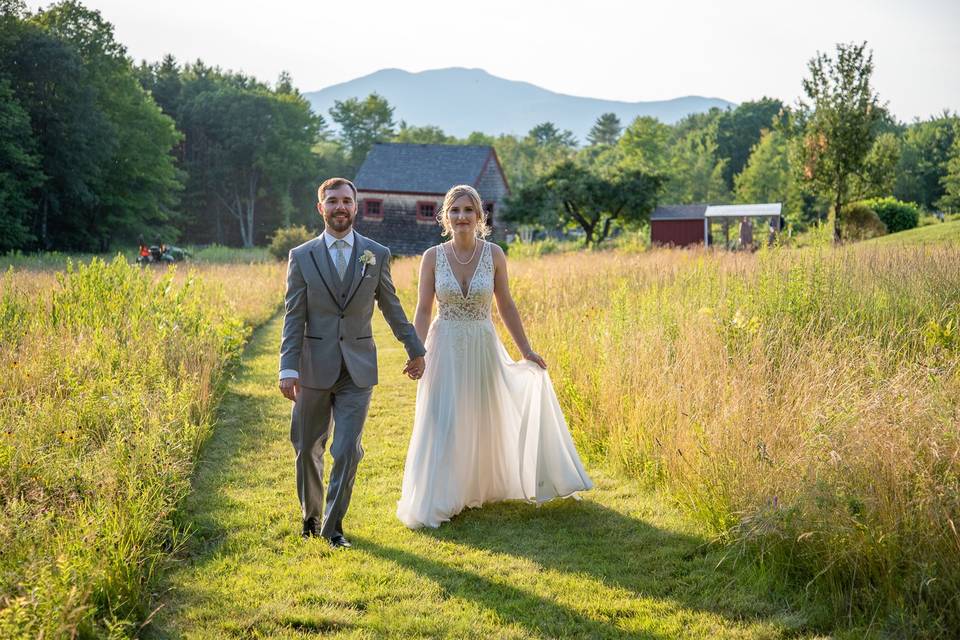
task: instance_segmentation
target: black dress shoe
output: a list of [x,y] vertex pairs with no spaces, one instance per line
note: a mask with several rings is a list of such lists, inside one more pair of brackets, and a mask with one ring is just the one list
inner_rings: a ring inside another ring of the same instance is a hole
[[302,537],[306,538],[319,536],[319,520],[315,517],[310,517],[303,521]]
[[340,548],[351,548],[351,543],[342,535],[335,535],[329,539],[329,543],[331,547],[335,549]]

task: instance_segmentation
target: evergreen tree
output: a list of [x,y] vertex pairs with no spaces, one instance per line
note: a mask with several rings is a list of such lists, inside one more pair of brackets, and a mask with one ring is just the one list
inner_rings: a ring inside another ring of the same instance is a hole
[[619,139],[622,129],[621,123],[618,117],[613,113],[603,113],[597,120],[588,134],[588,141],[590,145],[615,145]]
[[535,126],[528,132],[527,141],[537,146],[549,148],[559,148],[572,149],[577,146],[577,141],[573,133],[568,130],[561,131],[551,122],[544,122]]

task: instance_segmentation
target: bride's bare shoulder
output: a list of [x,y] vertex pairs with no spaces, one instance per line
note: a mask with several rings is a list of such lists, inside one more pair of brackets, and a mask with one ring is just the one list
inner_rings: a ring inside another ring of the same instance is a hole
[[431,265],[435,263],[437,258],[437,251],[440,250],[440,245],[435,245],[428,248],[422,255],[422,261],[424,265]]
[[492,242],[488,241],[490,248],[491,256],[493,260],[495,265],[506,265],[506,254],[499,244]]

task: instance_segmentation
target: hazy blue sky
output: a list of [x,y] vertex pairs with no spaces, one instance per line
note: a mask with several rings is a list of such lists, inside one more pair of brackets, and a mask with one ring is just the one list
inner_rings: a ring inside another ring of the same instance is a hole
[[[792,103],[801,94],[807,61],[818,51],[833,51],[834,43],[867,40],[874,51],[874,87],[898,117],[906,120],[960,107],[960,0],[812,0],[787,3],[756,0],[719,2],[715,0],[636,2],[605,0],[574,2],[563,0],[408,1],[276,2],[268,8],[262,0],[164,0],[85,0],[86,6],[100,10],[134,59],[156,60],[169,51],[181,61],[201,58],[207,63],[242,71],[272,82],[283,68],[290,71],[298,88],[309,92],[390,66],[412,71],[456,66],[479,67],[504,78],[527,81],[560,93],[630,101],[664,99],[687,95],[719,97],[738,102],[767,95]],[[27,2],[31,10],[51,3]]]

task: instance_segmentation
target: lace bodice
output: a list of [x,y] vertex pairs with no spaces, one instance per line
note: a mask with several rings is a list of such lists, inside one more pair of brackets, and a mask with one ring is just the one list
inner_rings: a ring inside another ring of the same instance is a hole
[[483,241],[480,258],[467,289],[465,296],[449,262],[443,245],[438,245],[435,268],[435,291],[439,306],[439,318],[443,320],[467,320],[480,321],[490,319],[494,287],[494,267],[489,242]]

